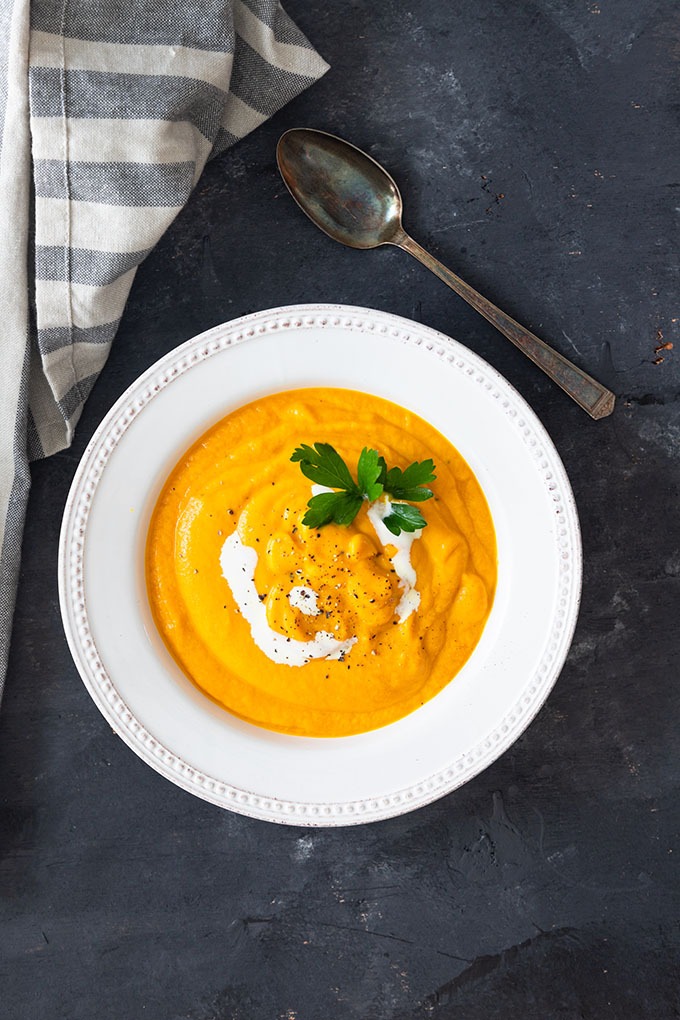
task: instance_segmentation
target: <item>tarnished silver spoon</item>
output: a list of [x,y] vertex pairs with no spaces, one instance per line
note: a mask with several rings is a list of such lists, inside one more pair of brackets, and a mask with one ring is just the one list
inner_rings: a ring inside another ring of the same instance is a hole
[[384,168],[363,151],[333,135],[313,129],[292,129],[283,134],[277,146],[277,162],[284,181],[296,202],[315,224],[332,238],[355,249],[369,249],[385,244],[397,246],[414,256],[495,326],[586,411],[596,420],[613,412],[615,401],[614,394],[518,323],[471,287],[424,249],[404,231],[402,223],[402,199],[396,184]]

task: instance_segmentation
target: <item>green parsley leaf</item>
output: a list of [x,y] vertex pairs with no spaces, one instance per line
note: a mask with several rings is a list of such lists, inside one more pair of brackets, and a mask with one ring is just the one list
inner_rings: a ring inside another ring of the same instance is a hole
[[397,467],[386,471],[384,479],[381,479],[385,492],[397,499],[417,502],[429,499],[433,495],[431,490],[425,487],[426,483],[436,480],[433,461],[429,459],[421,462],[414,462],[403,471]]
[[292,462],[299,462],[303,474],[315,483],[338,489],[342,489],[353,492],[359,492],[347,467],[342,458],[330,444],[322,443],[315,443],[313,448],[304,444],[295,450],[291,458]]
[[316,442],[313,446],[304,443],[294,451],[290,461],[299,463],[303,474],[313,482],[338,491],[321,493],[308,500],[308,509],[302,522],[307,527],[318,528],[332,522],[341,525],[349,525],[357,515],[364,499],[374,503],[385,491],[394,500],[406,502],[393,502],[390,514],[384,519],[384,523],[393,534],[398,535],[401,531],[413,532],[427,525],[419,510],[408,504],[428,500],[434,493],[424,484],[435,479],[433,460],[415,462],[402,471],[399,467],[388,470],[385,460],[376,450],[365,447],[360,454],[357,467],[358,485],[354,480],[345,462],[331,444]]
[[329,523],[333,522],[339,525],[348,525],[354,519],[360,508],[363,501],[361,494],[349,492],[335,492],[331,493],[321,493],[311,498],[308,503],[308,509],[302,522],[306,526],[312,528],[319,528]]
[[412,533],[420,529],[425,527],[427,523],[419,509],[406,503],[393,503],[390,514],[382,520],[384,524],[393,535],[397,536],[403,531],[407,533]]
[[394,500],[403,500],[409,502],[418,502],[427,500],[433,497],[432,489],[422,486],[410,489],[405,489],[399,488],[390,494]]
[[364,447],[360,455],[357,468],[358,486],[362,494],[371,502],[379,498],[383,491],[383,486],[379,479],[382,472],[382,466],[380,462],[385,463],[376,450]]

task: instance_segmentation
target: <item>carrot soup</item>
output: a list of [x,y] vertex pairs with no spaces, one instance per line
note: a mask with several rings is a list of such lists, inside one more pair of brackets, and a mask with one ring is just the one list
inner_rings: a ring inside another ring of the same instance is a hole
[[418,415],[381,398],[350,390],[313,388],[276,393],[240,408],[214,425],[183,455],[164,484],[151,518],[146,551],[147,593],[156,625],[174,660],[199,689],[230,712],[261,727],[301,736],[336,737],[366,732],[398,720],[431,699],[448,684],[474,651],[489,615],[496,585],[497,565],[494,526],[483,492],[470,467],[447,439]]

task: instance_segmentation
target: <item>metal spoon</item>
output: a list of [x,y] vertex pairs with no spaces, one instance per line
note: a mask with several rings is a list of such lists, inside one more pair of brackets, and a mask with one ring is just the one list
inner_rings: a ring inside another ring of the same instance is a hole
[[397,246],[414,256],[496,327],[537,365],[593,418],[600,419],[612,413],[615,401],[614,394],[526,329],[480,294],[431,255],[406,233],[402,225],[402,199],[396,184],[384,168],[363,151],[333,135],[313,129],[292,129],[283,134],[277,145],[277,162],[284,181],[296,202],[315,224],[330,237],[355,249],[370,249],[386,244]]

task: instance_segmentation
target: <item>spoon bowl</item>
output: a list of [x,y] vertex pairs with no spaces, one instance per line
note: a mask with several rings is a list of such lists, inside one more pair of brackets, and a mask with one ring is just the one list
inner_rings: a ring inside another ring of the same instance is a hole
[[277,162],[283,179],[296,202],[315,224],[333,239],[355,249],[369,249],[391,242],[403,232],[401,223],[402,199],[396,184],[389,174],[374,160],[360,149],[330,134],[306,129],[291,129],[280,138],[277,148]]
[[496,306],[435,258],[404,231],[402,224],[402,200],[397,185],[387,171],[368,154],[338,137],[318,130],[297,128],[284,132],[277,145],[277,162],[284,181],[295,201],[313,222],[331,238],[355,249],[371,249],[386,244],[393,244],[414,256],[490,322],[596,420],[612,414],[616,398],[613,393]]

